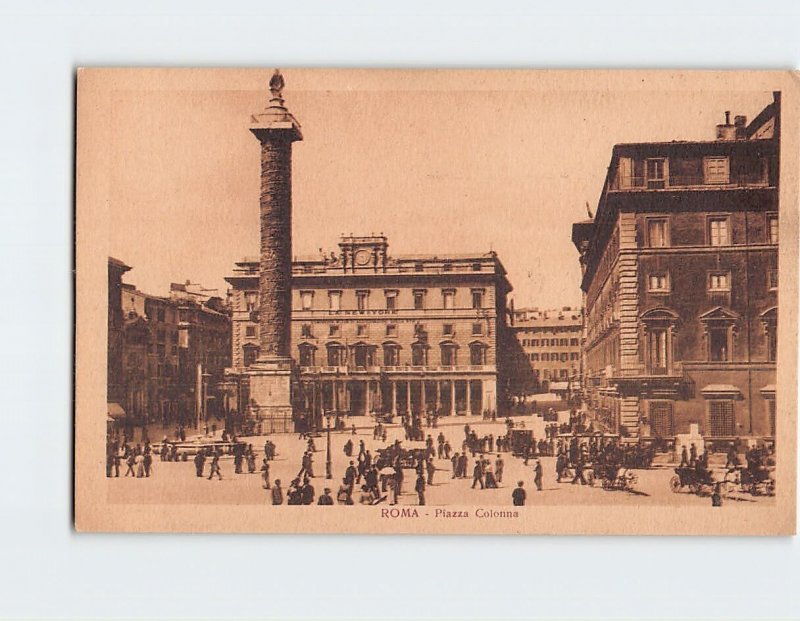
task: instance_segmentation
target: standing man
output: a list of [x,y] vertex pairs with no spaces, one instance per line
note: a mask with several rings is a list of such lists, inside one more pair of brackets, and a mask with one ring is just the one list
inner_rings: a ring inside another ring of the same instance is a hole
[[417,478],[416,482],[415,489],[418,495],[418,503],[421,507],[425,505],[425,498],[424,494],[425,490],[425,480],[421,473]]
[[211,460],[210,469],[210,473],[208,479],[210,481],[215,474],[218,476],[218,480],[222,479],[219,463],[219,454],[216,452],[214,452]]
[[497,479],[498,484],[502,483],[503,474],[504,468],[504,461],[498,452],[495,464],[496,481]]
[[205,450],[200,448],[194,458],[194,463],[196,470],[196,477],[203,477],[204,464],[206,459],[205,454]]
[[542,491],[542,480],[543,470],[540,459],[537,459],[534,470],[534,482],[538,491]]
[[281,488],[281,482],[278,478],[274,482],[274,487],[272,488],[271,495],[272,505],[279,505],[283,504],[283,492]]
[[483,465],[481,459],[476,459],[475,464],[473,471],[473,482],[471,488],[474,489],[477,483],[480,483],[480,488],[484,490],[483,473]]
[[457,451],[453,456],[451,460],[452,466],[452,478],[454,479],[458,477],[459,473],[459,463],[460,457]]
[[512,502],[514,506],[524,506],[526,498],[526,493],[524,489],[524,485],[523,481],[519,481],[518,486],[512,493]]
[[270,465],[268,460],[266,456],[265,456],[262,463],[261,469],[264,482],[263,488],[269,490],[270,488]]
[[436,468],[433,462],[433,458],[429,457],[426,463],[427,477],[427,485],[433,485],[433,479]]

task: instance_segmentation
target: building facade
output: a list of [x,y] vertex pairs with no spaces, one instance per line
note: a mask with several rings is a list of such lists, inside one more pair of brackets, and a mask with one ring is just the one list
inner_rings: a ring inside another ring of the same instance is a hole
[[[186,285],[172,285],[169,298],[144,293],[131,284],[121,282],[119,303],[122,320],[121,338],[119,351],[121,374],[119,402],[126,418],[135,423],[194,424],[202,417],[224,416],[224,393],[217,388],[230,364],[230,319],[221,299],[210,295],[198,299],[196,289]],[[109,354],[113,342],[109,339]]]
[[108,415],[114,418],[118,418],[124,414],[122,407],[125,397],[124,364],[123,355],[125,317],[122,306],[122,279],[124,274],[131,269],[120,260],[108,257],[108,314],[107,337],[108,341],[107,354],[107,391]]
[[[338,251],[310,258],[296,258],[292,266],[291,352],[296,365],[294,414],[319,426],[323,412],[346,412],[355,416],[373,413],[454,415],[495,409],[504,392],[503,363],[497,359],[498,345],[506,336],[506,296],[511,289],[505,270],[496,254],[421,256],[390,256],[385,236],[342,237]],[[246,378],[248,367],[258,360],[258,258],[246,258],[236,264],[233,274],[226,279],[230,284],[229,299],[232,310],[232,377]],[[241,383],[235,389],[243,416],[249,404]]]
[[670,437],[696,424],[705,438],[774,437],[778,299],[778,193],[780,129],[780,94],[775,92],[774,99],[750,124],[741,115],[718,126],[715,141],[625,144],[615,145],[595,218],[573,226],[573,240],[580,253],[585,310],[584,391],[597,420],[629,437]]
[[513,314],[513,322],[511,330],[519,346],[522,350],[524,359],[536,387],[535,392],[548,392],[552,390],[569,392],[571,387],[579,388],[581,369],[581,343],[583,324],[583,314],[580,308],[564,307],[560,309],[545,310],[534,308],[514,309]]

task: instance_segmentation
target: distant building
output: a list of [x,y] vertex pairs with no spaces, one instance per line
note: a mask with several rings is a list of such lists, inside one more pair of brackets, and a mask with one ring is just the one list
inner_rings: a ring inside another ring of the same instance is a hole
[[[292,354],[298,366],[295,415],[319,426],[323,410],[345,412],[358,416],[370,413],[419,414],[435,411],[444,416],[495,409],[505,390],[503,367],[497,356],[499,343],[506,337],[506,296],[511,289],[504,267],[494,252],[462,255],[389,255],[385,236],[342,237],[337,251],[294,260],[292,270]],[[225,279],[231,284],[229,298],[232,311],[232,376],[244,380],[231,390],[241,404],[242,415],[247,411],[246,370],[258,358],[258,258],[247,258],[237,262],[233,273]]]
[[564,307],[556,310],[524,309],[514,309],[511,329],[523,353],[524,358],[537,389],[535,392],[556,392],[565,394],[572,391],[578,392],[580,386],[581,360],[581,343],[583,314],[580,308]]
[[123,357],[124,331],[124,314],[122,306],[122,277],[131,268],[118,259],[108,257],[108,332],[107,363],[107,391],[108,415],[114,419],[121,418],[124,414],[123,404],[125,399],[125,387]]
[[718,126],[715,141],[616,144],[595,218],[573,226],[573,240],[580,253],[586,314],[584,387],[589,402],[599,420],[631,437],[670,437],[696,423],[705,437],[723,439],[739,436],[774,436],[778,301],[778,195],[780,126],[780,93],[775,93],[774,100],[750,123],[741,115]]
[[185,293],[185,285],[172,285],[170,297],[155,296],[137,290],[133,284],[121,283],[119,288],[122,325],[120,404],[129,419],[138,423],[151,422],[191,424],[197,420],[198,411],[205,416],[224,417],[224,401],[218,385],[223,379],[224,370],[230,363],[230,319],[221,299],[209,295],[204,298]]

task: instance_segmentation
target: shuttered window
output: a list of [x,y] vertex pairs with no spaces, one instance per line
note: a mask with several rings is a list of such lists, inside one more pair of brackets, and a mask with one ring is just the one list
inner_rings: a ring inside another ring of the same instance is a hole
[[733,401],[729,400],[709,401],[709,429],[711,437],[730,437],[735,435],[735,421],[734,416]]

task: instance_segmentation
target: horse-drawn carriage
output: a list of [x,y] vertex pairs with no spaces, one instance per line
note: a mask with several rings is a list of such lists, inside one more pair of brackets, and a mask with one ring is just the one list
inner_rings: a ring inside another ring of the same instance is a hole
[[699,469],[693,466],[679,466],[674,469],[675,475],[671,477],[669,482],[670,488],[673,493],[677,493],[688,487],[691,493],[695,494],[706,493],[712,493],[714,485],[721,481],[715,481],[711,470],[704,468]]
[[590,474],[591,480],[587,476],[587,480],[592,486],[598,478],[603,488],[607,490],[615,490],[632,491],[635,485],[638,481],[638,476],[627,467],[615,464],[599,463],[595,463],[592,467]]
[[405,449],[397,443],[388,447],[378,449],[376,464],[380,467],[393,466],[399,462],[401,467],[406,469],[415,468],[420,461],[425,461],[428,455],[428,449],[424,448]]

